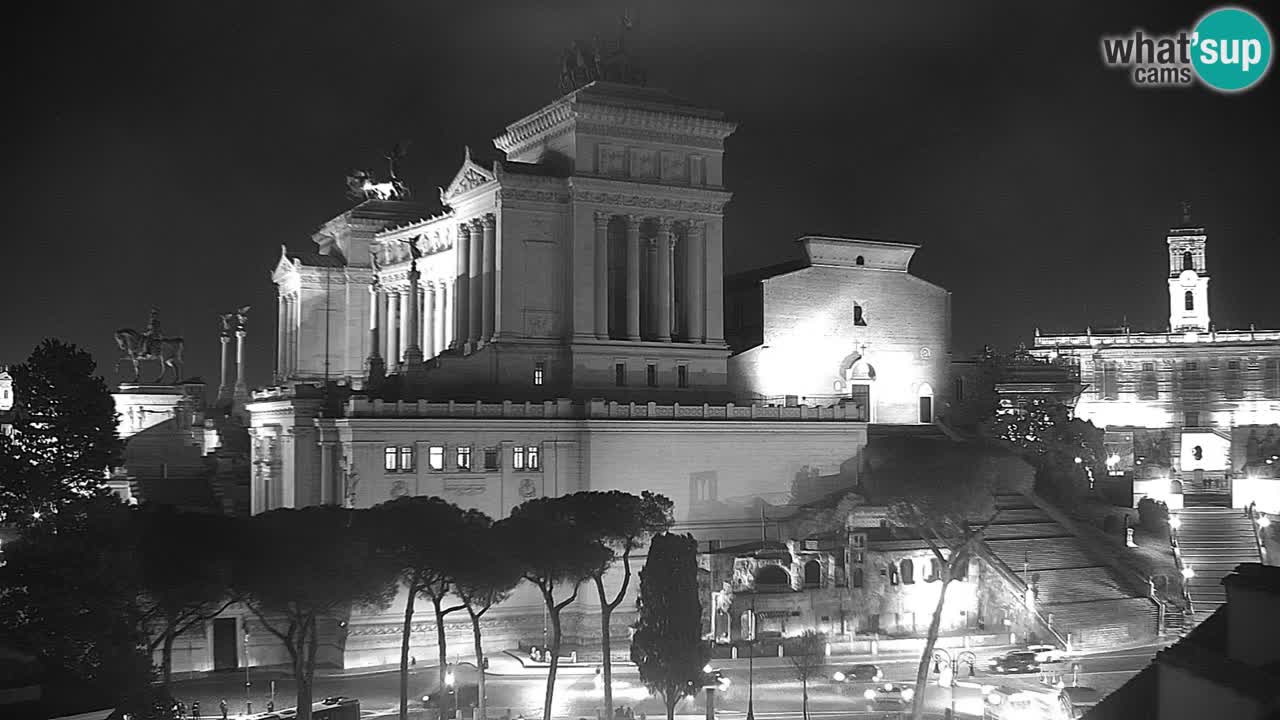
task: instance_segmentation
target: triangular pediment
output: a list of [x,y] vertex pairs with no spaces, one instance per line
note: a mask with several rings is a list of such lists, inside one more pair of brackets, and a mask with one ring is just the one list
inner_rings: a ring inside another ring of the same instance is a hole
[[467,148],[463,163],[450,184],[441,192],[441,201],[448,206],[449,201],[478,187],[496,180],[494,173],[490,170],[483,168],[472,159],[469,148]]

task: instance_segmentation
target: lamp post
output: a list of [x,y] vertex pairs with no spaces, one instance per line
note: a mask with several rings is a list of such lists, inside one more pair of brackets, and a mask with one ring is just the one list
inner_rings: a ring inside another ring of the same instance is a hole
[[751,637],[747,640],[747,644],[749,655],[749,689],[748,706],[746,716],[746,720],[755,720],[753,705],[754,672],[754,650],[756,643],[756,598],[754,593],[752,597],[751,616]]
[[249,655],[248,650],[250,634],[245,630],[244,637],[245,682],[246,715],[252,715],[252,705],[250,697],[251,684],[249,674]]
[[456,715],[457,705],[457,700],[454,689],[456,680],[455,674],[452,670],[448,670],[445,675],[446,697],[450,699],[449,706],[449,713],[446,717],[452,718]]

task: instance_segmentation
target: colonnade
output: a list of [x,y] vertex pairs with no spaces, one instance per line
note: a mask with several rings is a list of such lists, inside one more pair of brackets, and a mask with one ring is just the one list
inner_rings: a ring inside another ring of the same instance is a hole
[[[706,343],[704,316],[706,309],[706,234],[704,221],[659,217],[649,218],[633,214],[620,215],[598,210],[595,215],[594,304],[594,335],[600,339],[654,340],[660,342],[672,342],[677,336],[683,342]],[[611,258],[609,228],[620,218],[625,228],[622,258]],[[610,278],[610,266],[623,268],[622,278]],[[642,239],[641,232],[646,225],[653,230],[652,237]],[[611,324],[620,313],[623,319]],[[680,291],[677,295],[677,271]]]

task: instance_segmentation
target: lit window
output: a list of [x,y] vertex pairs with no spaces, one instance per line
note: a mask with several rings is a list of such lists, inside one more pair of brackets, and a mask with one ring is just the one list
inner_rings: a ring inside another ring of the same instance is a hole
[[888,570],[889,584],[895,586],[899,584],[899,572],[896,565],[890,565]]
[[657,387],[657,369],[655,364],[649,363],[646,368],[646,382],[649,387]]
[[540,386],[544,384],[545,366],[545,362],[539,361],[535,363],[533,382],[535,386]]
[[486,448],[484,451],[484,466],[485,470],[494,470],[499,469],[500,465],[499,460],[499,450],[496,448]]
[[384,471],[393,472],[397,470],[397,464],[398,452],[396,447],[386,447],[384,451]]
[[540,470],[540,454],[539,447],[535,445],[536,446],[527,446],[526,451],[527,469],[533,471]]
[[516,470],[523,470],[525,466],[525,448],[522,446],[517,446],[513,448],[513,457],[512,468]]
[[615,385],[618,387],[626,387],[626,367],[625,363],[615,363]]
[[429,468],[434,471],[440,471],[444,470],[444,446],[433,446],[429,448]]
[[472,449],[469,447],[458,447],[456,454],[456,464],[458,469],[463,470],[470,470],[472,465],[471,460],[471,453]]
[[414,470],[414,448],[411,446],[403,446],[399,448],[399,465],[398,469],[401,471],[410,471]]
[[685,365],[679,365],[677,368],[677,384],[679,388],[688,388],[688,367]]

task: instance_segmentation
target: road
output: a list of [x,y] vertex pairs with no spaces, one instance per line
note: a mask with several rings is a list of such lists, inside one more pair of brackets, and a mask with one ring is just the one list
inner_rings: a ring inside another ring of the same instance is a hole
[[[755,713],[767,717],[795,717],[800,712],[802,688],[786,659],[758,659],[751,673],[745,660],[716,662],[731,682],[728,690],[716,693],[717,714],[732,719],[741,718],[752,694]],[[886,681],[913,683],[918,659],[909,656],[834,658],[808,686],[810,709],[822,715],[853,717],[852,712],[870,709],[863,695],[868,683],[835,684],[829,678],[836,669],[857,663],[873,662],[881,667]],[[488,678],[489,716],[540,717],[545,683],[545,671],[521,670],[514,662],[495,663]],[[1080,664],[1078,684],[1111,692],[1148,664],[1162,645],[1082,656],[1047,668],[1059,671],[1070,685],[1072,664]],[[377,671],[352,676],[316,678],[315,698],[340,694],[360,699],[365,717],[392,715],[398,707],[399,677],[396,671]],[[175,695],[186,703],[198,698],[204,717],[216,715],[219,699],[226,697],[232,716],[245,713],[244,671],[212,674],[175,683]],[[556,682],[555,716],[567,718],[594,718],[603,705],[602,692],[591,669],[563,669]],[[635,667],[625,663],[615,668],[614,703],[652,717],[666,714],[660,700],[641,687]],[[250,697],[255,713],[264,711],[272,680],[275,680],[277,708],[292,707],[293,682],[283,673],[249,669]],[[962,687],[953,690],[935,687],[933,675],[926,696],[927,706],[936,713],[951,704],[954,692],[955,708],[962,716],[981,716],[982,692],[976,688]],[[1000,651],[978,651],[979,671],[973,678],[963,669],[958,679],[965,683],[1024,687],[1040,687],[1040,675],[993,675],[986,672],[987,661]],[[418,699],[434,684],[435,669],[420,666],[410,672],[410,700]],[[703,715],[706,701],[702,695],[682,702],[676,713],[686,715]]]

